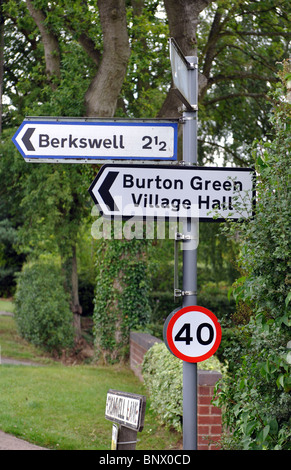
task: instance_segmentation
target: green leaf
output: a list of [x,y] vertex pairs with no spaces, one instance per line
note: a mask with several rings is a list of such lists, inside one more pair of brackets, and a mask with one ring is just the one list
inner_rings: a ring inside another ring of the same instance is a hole
[[287,296],[285,300],[285,304],[287,308],[288,306],[288,305],[291,299],[291,291],[290,291]]
[[278,423],[276,419],[272,419],[269,424],[270,424],[270,433],[273,434],[277,434],[278,432],[278,427],[279,429]]
[[270,429],[270,425],[266,425],[263,430],[262,437],[263,437],[263,441],[265,441],[269,433]]
[[276,381],[276,383],[278,387],[279,389],[281,385],[282,388],[284,388],[284,376],[285,375],[281,374]]

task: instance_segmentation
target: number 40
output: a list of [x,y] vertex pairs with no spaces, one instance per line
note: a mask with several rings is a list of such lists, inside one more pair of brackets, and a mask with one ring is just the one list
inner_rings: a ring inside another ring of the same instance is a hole
[[[196,337],[198,342],[202,345],[209,345],[213,341],[214,335],[214,331],[213,326],[208,323],[201,323],[198,327],[196,333]],[[180,342],[182,341],[186,343],[186,345],[190,345],[193,340],[194,342],[194,338],[191,335],[191,324],[189,323],[185,323],[175,336],[175,338],[174,338],[176,342]],[[206,340],[202,339],[202,330],[207,327],[209,336]]]

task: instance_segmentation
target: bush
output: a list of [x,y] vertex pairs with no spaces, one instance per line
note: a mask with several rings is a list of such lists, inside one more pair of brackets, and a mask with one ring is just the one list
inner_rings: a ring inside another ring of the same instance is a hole
[[222,282],[218,284],[211,282],[206,283],[197,294],[197,304],[205,307],[212,311],[218,319],[221,324],[226,325],[231,325],[230,317],[234,312],[236,307],[235,302],[233,298],[228,299],[228,293],[229,287]]
[[[254,142],[254,154],[257,173],[257,195],[255,216],[247,221],[229,227],[230,236],[240,236],[241,244],[241,254],[239,258],[240,277],[232,288],[236,301],[244,304],[249,310],[251,314],[249,322],[241,328],[242,334],[235,350],[228,350],[229,375],[225,382],[220,384],[221,391],[217,405],[223,407],[225,424],[232,434],[230,445],[239,449],[250,450],[291,450],[291,419],[290,415],[291,403],[291,362],[287,347],[290,337],[291,318],[290,301],[290,224],[291,216],[290,191],[290,165],[291,143],[290,133],[291,121],[291,105],[281,99],[284,94],[283,89],[278,89],[277,104],[272,119],[275,135],[271,143]],[[228,352],[225,348],[224,355]]]
[[60,268],[51,262],[38,262],[24,265],[22,272],[18,275],[16,292],[15,297],[15,316],[20,335],[28,341],[51,353],[58,352],[72,346],[73,342],[73,317],[69,307],[69,301],[63,286],[64,280],[61,274]]
[[[144,357],[142,373],[147,388],[150,394],[151,408],[157,413],[161,424],[171,427],[180,432],[182,426],[183,406],[183,361],[171,354],[164,343],[155,343],[147,352]],[[212,370],[221,371],[221,365],[215,356],[213,356],[202,363],[198,363],[198,368],[205,370]]]

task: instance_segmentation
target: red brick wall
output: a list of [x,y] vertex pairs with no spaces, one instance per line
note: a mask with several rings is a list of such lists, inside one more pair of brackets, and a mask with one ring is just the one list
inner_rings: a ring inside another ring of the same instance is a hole
[[215,384],[221,376],[218,372],[202,371],[198,370],[198,408],[197,412],[198,418],[198,450],[216,450],[220,448],[219,444],[221,437],[222,430],[221,415],[221,410],[210,403],[213,397]]
[[[212,405],[211,401],[213,397],[214,387],[217,381],[221,378],[221,374],[215,371],[208,371],[198,370],[198,408],[197,412],[198,416],[198,442],[197,444],[198,450],[215,450],[219,449],[219,444],[222,430],[221,417],[221,410]],[[141,366],[143,361],[143,357],[147,350],[157,342],[161,342],[160,340],[148,334],[138,333],[131,333],[130,338],[130,365],[135,374],[142,380]]]

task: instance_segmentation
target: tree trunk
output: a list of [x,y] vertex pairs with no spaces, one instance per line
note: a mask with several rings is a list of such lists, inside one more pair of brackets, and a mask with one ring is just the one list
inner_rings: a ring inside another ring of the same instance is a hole
[[57,81],[60,77],[60,52],[58,40],[56,36],[49,30],[45,24],[45,15],[42,10],[34,8],[31,0],[26,0],[26,4],[30,14],[34,20],[39,30],[41,35],[44,48],[45,59],[47,76],[52,88],[55,89],[57,88]]
[[[197,43],[196,34],[199,15],[213,0],[164,0],[164,3],[168,19],[170,36],[175,39],[185,56],[197,55]],[[181,107],[181,102],[177,97],[172,88],[171,88],[157,117],[163,117],[176,118],[180,116],[178,109]],[[201,74],[199,74],[199,90],[203,89],[206,85],[206,78]]]
[[71,307],[74,317],[73,321],[75,332],[75,338],[76,340],[80,339],[81,335],[81,320],[82,308],[79,301],[78,278],[77,265],[77,261],[76,244],[72,248],[72,309]]
[[73,314],[73,324],[75,335],[75,343],[79,340],[81,336],[81,320],[80,316],[82,313],[82,308],[79,301],[78,284],[77,259],[76,245],[72,246],[71,256],[64,258],[62,262],[62,267],[64,275],[65,281],[65,289],[69,296],[70,300],[70,308]]
[[130,54],[129,40],[127,30],[125,0],[98,0],[98,5],[101,25],[103,33],[103,42],[104,48],[101,63],[96,74],[91,83],[85,95],[86,113],[89,116],[109,117],[114,116],[118,98],[124,79]]

